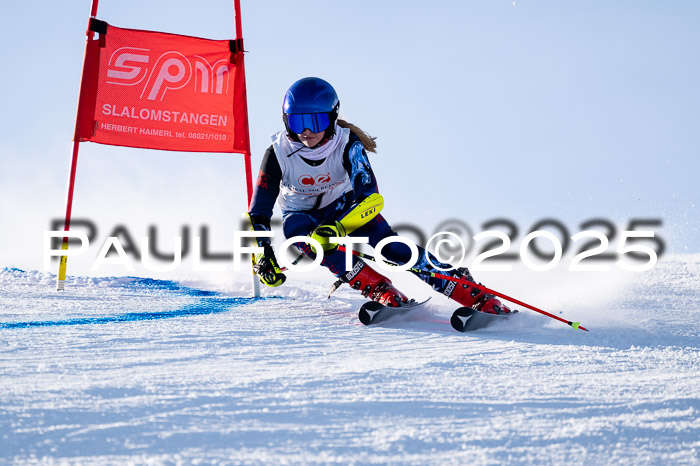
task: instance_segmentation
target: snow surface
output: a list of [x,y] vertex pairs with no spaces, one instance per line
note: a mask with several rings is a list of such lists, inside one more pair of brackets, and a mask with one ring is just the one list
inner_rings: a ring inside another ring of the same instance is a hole
[[[530,311],[469,335],[454,332],[447,321],[455,306],[436,294],[427,306],[377,326],[365,327],[358,323],[355,312],[363,300],[354,290],[342,288],[325,300],[329,281],[292,276],[287,284],[256,300],[249,298],[248,283],[213,284],[133,278],[69,278],[65,293],[54,292],[54,275],[0,268],[0,463],[239,463],[580,464],[700,464],[700,331],[700,255],[666,257],[650,272],[619,277],[598,274],[538,275],[536,288],[522,273],[500,283],[497,276],[484,284],[558,313],[568,304],[564,317],[582,322],[591,332],[578,331]],[[433,293],[405,273],[396,282],[413,293]]]

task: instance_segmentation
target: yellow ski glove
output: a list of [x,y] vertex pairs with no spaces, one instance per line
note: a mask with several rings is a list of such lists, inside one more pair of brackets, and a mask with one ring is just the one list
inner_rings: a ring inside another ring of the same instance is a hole
[[264,244],[263,247],[264,251],[262,255],[257,256],[255,265],[253,266],[253,270],[263,284],[272,287],[276,287],[282,285],[286,280],[286,276],[282,273],[277,261],[272,247],[268,244]]

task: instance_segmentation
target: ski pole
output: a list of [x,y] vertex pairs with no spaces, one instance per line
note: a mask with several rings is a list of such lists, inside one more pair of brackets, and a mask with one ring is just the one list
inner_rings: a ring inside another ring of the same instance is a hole
[[[303,254],[302,252],[299,256],[294,259],[295,260],[291,262],[291,265],[297,265],[305,256],[304,252]],[[282,273],[290,269],[287,267],[283,267],[279,269]]]
[[[504,294],[468,280],[459,278],[452,277],[448,275],[437,273],[415,268],[409,268],[406,270],[419,274],[429,276],[435,278],[442,279],[472,286],[486,293],[494,295],[554,319],[565,323],[575,329],[579,330],[588,331],[585,327],[581,326],[579,322],[572,322],[557,316],[521,301]],[[373,261],[378,262],[374,256],[353,250],[353,254],[361,258]],[[387,264],[396,266],[401,265],[384,259]],[[339,246],[339,250],[346,251],[345,247]]]

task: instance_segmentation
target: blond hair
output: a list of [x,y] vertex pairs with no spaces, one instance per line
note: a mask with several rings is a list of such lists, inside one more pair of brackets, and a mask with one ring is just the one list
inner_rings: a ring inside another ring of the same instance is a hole
[[376,153],[376,149],[377,145],[375,141],[376,137],[371,136],[358,127],[346,121],[341,119],[337,119],[337,123],[340,127],[348,129],[359,138],[366,151]]

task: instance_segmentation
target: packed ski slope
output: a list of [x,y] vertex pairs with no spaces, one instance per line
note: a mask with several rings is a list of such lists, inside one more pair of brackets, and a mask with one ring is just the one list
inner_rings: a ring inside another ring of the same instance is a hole
[[[356,310],[363,300],[352,290],[342,289],[326,300],[328,281],[297,277],[258,300],[247,298],[249,283],[212,284],[131,278],[71,278],[64,293],[55,292],[52,275],[7,268],[0,270],[0,463],[227,463],[590,464],[700,464],[700,255],[666,257],[652,271],[615,278],[581,274],[571,278],[541,276],[537,288],[526,282],[532,272],[488,284],[582,323],[592,330],[587,334],[529,311],[472,334],[455,333],[447,322],[454,306],[437,295],[425,307],[375,327],[365,327],[357,322]],[[400,286],[423,297],[433,293],[411,276],[398,277]]]

